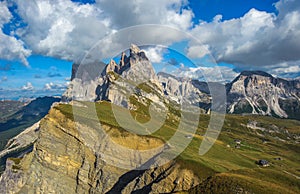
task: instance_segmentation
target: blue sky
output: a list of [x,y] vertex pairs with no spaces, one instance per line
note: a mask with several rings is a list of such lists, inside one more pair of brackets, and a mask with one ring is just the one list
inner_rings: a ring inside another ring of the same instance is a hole
[[258,10],[262,10],[264,11],[276,13],[276,10],[274,4],[279,0],[242,0],[244,1],[238,0],[191,0],[189,4],[190,7],[192,8],[195,15],[194,22],[196,23],[200,20],[208,21],[212,21],[215,16],[219,14],[223,15],[223,20],[228,20],[234,18],[238,18],[242,16],[247,13],[250,9],[254,8]]
[[[81,59],[92,46],[97,41],[111,33],[132,25],[153,24],[168,25],[190,34],[202,42],[201,47],[195,45],[189,40],[183,40],[171,34],[163,33],[167,41],[164,46],[170,46],[175,51],[172,52],[157,48],[152,49],[149,57],[153,62],[157,70],[162,70],[165,64],[177,62],[177,68],[188,71],[183,75],[196,78],[199,73],[195,68],[202,66],[201,70],[211,72],[213,76],[215,66],[220,66],[225,81],[229,81],[242,70],[264,70],[276,76],[291,78],[300,76],[299,36],[300,28],[300,3],[296,0],[168,0],[141,1],[141,3],[112,0],[95,1],[91,0],[76,0],[70,1],[54,0],[50,3],[46,0],[39,0],[27,2],[16,0],[5,1],[0,1],[0,67],[0,99],[36,96],[61,94],[67,86],[71,73],[72,63]],[[146,35],[136,35],[149,40],[154,38]],[[195,62],[197,67],[192,67],[189,63],[190,59]]]

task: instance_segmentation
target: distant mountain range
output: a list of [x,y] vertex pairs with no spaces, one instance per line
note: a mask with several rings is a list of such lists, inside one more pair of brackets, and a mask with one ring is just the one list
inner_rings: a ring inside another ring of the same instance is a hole
[[[155,102],[167,100],[179,104],[183,96],[190,101],[190,104],[197,105],[206,112],[209,112],[211,105],[212,97],[207,83],[191,79],[178,77],[166,73],[160,72],[156,75],[153,67],[146,54],[135,45],[130,46],[129,57],[124,52],[118,65],[113,59],[107,64],[92,63],[83,65],[82,69],[78,71],[79,65],[73,65],[72,74],[72,81],[70,86],[63,96],[63,100],[68,101],[73,99],[85,101],[89,101],[108,100],[115,104],[125,106],[123,107],[132,108],[127,95],[132,94],[145,97]],[[300,119],[300,80],[287,80],[274,77],[266,72],[258,71],[244,71],[231,82],[225,85],[227,97],[227,112],[237,114],[256,114],[273,116],[283,118],[287,118]],[[147,82],[143,83],[145,79]]]
[[244,71],[230,83],[226,85],[228,102],[228,109],[229,113],[247,113],[267,115],[276,116],[284,118],[289,118],[300,119],[300,80],[286,80],[279,78],[275,78],[269,74],[261,71]]
[[61,98],[53,97],[40,97],[27,103],[16,101],[0,101],[2,111],[0,117],[0,133],[1,137],[0,140],[1,142],[0,147],[0,151],[5,146],[8,140],[21,132],[28,127],[32,125],[44,117],[48,112],[54,102],[59,102]]
[[[14,104],[19,107],[16,108],[14,113],[8,116],[4,115],[3,116],[0,121],[0,132],[12,129],[12,128],[19,127],[21,124],[36,120],[39,120],[47,114],[51,106],[54,102],[59,102],[61,98],[49,97],[40,97],[36,99],[27,104],[23,104],[23,106],[19,106],[20,102],[16,101],[6,101],[8,102],[2,101],[1,103],[3,107],[7,102],[10,106]],[[11,110],[12,113],[15,110]]]

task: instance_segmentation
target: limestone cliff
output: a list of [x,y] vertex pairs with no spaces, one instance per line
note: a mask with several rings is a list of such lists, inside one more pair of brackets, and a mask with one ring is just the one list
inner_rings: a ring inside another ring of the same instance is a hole
[[227,85],[228,105],[228,109],[230,113],[246,113],[268,115],[277,116],[287,118],[294,118],[299,119],[300,113],[300,82],[296,80],[292,80],[290,81],[278,78],[276,78],[271,75],[264,72],[258,71],[244,71],[236,78],[232,82]]
[[[100,149],[110,149],[109,145],[104,145],[99,140],[100,136],[95,129],[81,123],[77,123],[60,111],[59,107],[64,105],[57,105],[57,107],[52,108],[50,112],[40,123],[38,139],[34,145],[33,151],[27,154],[22,159],[14,158],[8,159],[6,169],[0,179],[0,193],[135,193],[166,193],[187,190],[195,186],[199,183],[199,179],[191,171],[181,168],[179,164],[171,162],[163,166],[144,170],[127,170],[110,165],[103,161]],[[155,138],[139,136],[132,134],[121,135],[121,130],[108,125],[102,125],[112,136],[115,141],[122,143],[126,146],[130,146],[134,145],[136,149],[148,149],[156,145],[163,144],[162,140]],[[116,154],[119,159],[126,158],[127,152]],[[139,163],[136,157],[132,157],[132,164]],[[126,138],[131,140],[130,143]]]
[[141,84],[147,82],[151,87],[154,85],[159,86],[156,75],[151,63],[143,51],[139,49],[136,45],[132,44],[129,51],[129,57],[123,52],[121,56],[119,64],[117,64],[112,58],[108,64],[104,64],[100,62],[96,62],[85,64],[74,64],[72,71],[72,78],[70,86],[64,94],[63,96],[63,100],[68,101],[76,99],[77,100],[87,101],[108,100],[118,105],[127,106],[128,102],[123,94],[134,92],[135,88]]

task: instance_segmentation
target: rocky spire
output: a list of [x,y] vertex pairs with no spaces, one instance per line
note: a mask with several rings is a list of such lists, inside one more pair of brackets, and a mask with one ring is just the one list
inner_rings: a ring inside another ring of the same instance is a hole
[[124,51],[123,53],[122,51],[120,63],[120,68],[121,68],[125,66],[127,62],[127,57]]
[[117,64],[116,63],[112,58],[106,68],[106,73],[111,72],[111,71],[116,72],[118,68]]
[[130,49],[130,56],[134,55],[132,54],[138,55],[140,51],[140,49],[137,45],[133,44],[131,44]]

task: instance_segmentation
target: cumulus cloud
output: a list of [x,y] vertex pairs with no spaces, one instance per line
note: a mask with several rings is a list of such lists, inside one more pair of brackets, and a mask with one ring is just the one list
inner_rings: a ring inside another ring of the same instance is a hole
[[48,1],[44,0],[36,1],[31,1],[15,0],[17,7],[17,12],[26,24],[27,25],[23,30],[21,35],[23,40],[33,51],[35,53],[62,58],[62,59],[73,60],[84,55],[87,50],[96,42],[94,41],[103,37],[106,33],[110,33],[111,31],[108,27],[107,20],[101,16],[102,11],[90,4],[79,4],[71,1],[59,0]]
[[159,46],[155,46],[157,47],[151,47],[147,49],[144,49],[145,52],[147,57],[148,57],[150,61],[154,63],[158,63],[162,62],[163,58],[164,51],[163,47]]
[[[17,8],[15,12],[19,15],[25,25],[18,28],[9,35],[0,30],[0,58],[10,60],[18,59],[28,66],[26,58],[32,53],[46,55],[74,61],[81,59],[98,40],[102,40],[92,54],[101,58],[112,57],[128,47],[130,43],[140,44],[162,44],[167,46],[173,43],[187,39],[182,32],[189,32],[203,44],[200,46],[190,42],[186,51],[188,56],[192,58],[200,58],[210,53],[214,56],[217,62],[223,62],[235,64],[239,69],[252,68],[261,68],[266,65],[274,70],[273,72],[283,72],[279,65],[285,62],[289,65],[300,60],[300,2],[296,0],[281,0],[275,4],[278,15],[254,9],[249,10],[243,17],[223,21],[222,15],[216,15],[212,22],[201,22],[194,26],[192,21],[194,16],[193,12],[188,6],[188,0],[158,0],[148,1],[142,0],[130,1],[108,0],[96,0],[96,4],[82,4],[66,0],[55,0],[51,1],[45,0],[34,1],[12,0],[11,3],[15,4]],[[3,0],[0,4],[0,28],[14,17]],[[157,50],[150,50],[149,58],[156,62],[161,62],[162,58]],[[149,24],[166,25],[170,27],[148,25],[117,31],[123,28],[143,24]],[[102,39],[108,35],[112,35],[110,38]],[[169,30],[173,27],[180,30]],[[100,52],[104,55],[98,56]]]
[[70,82],[66,82],[65,84],[61,84],[50,82],[51,83],[46,83],[44,87],[44,90],[51,90],[64,91],[66,89]]
[[279,17],[284,17],[288,14],[295,11],[298,12],[299,12],[300,5],[300,1],[296,0],[282,0],[278,1],[275,5],[275,6],[279,12]]
[[29,66],[29,64],[26,58],[31,54],[31,50],[27,49],[24,47],[24,43],[23,41],[18,39],[13,36],[8,35],[4,33],[2,29],[4,24],[8,23],[12,18],[13,17],[8,8],[6,2],[2,1],[1,3],[0,1],[0,56],[2,59],[11,60],[17,59],[21,61],[24,65]]
[[4,2],[0,2],[0,25],[1,27],[5,24],[9,22],[12,17],[12,15],[9,10],[7,6],[6,2],[2,1]]
[[192,19],[194,15],[192,10],[186,9],[182,9],[183,6],[187,5],[188,2],[185,0],[158,0],[146,1],[142,0],[132,1],[106,0],[97,0],[97,5],[103,10],[105,10],[104,14],[109,18],[110,23],[116,28],[122,28],[142,24],[161,24],[168,25],[185,30],[192,26]]
[[285,62],[269,68],[269,73],[273,74],[275,76],[281,77],[285,78],[298,77],[300,76],[300,61],[294,61],[296,62],[289,63]]
[[22,86],[21,89],[23,90],[30,91],[28,90],[33,90],[34,88],[34,87],[31,82],[27,82],[26,85]]
[[234,71],[232,68],[224,66],[204,67],[203,66],[199,67],[186,67],[183,65],[178,69],[171,73],[173,74],[180,77],[195,79],[199,79],[204,81],[215,82],[229,82],[233,80],[239,73]]
[[[34,53],[57,57],[68,60],[75,61],[82,58],[86,53],[97,41],[121,28],[141,24],[163,24],[186,30],[191,27],[192,23],[193,14],[192,10],[181,8],[188,3],[184,0],[165,0],[143,1],[132,1],[100,0],[93,4],[82,4],[66,0],[54,0],[50,2],[47,0],[31,1],[15,0],[13,1],[17,6],[17,13],[23,20],[26,25],[26,27],[16,32],[26,44]],[[140,36],[146,39],[148,37],[153,39],[154,34],[137,32],[134,36]],[[171,36],[157,28],[157,35],[163,39],[169,39],[162,37]],[[122,44],[124,37],[119,37],[121,38],[113,41]],[[134,35],[131,31],[129,36]],[[175,34],[173,39],[177,39]],[[126,46],[128,47],[127,41]]]
[[209,49],[209,45],[196,45],[198,46],[194,46],[188,47],[187,52],[187,56],[191,58],[201,58],[210,53]]
[[[263,65],[274,65],[284,62],[292,62],[300,59],[300,10],[299,1],[289,0],[281,0],[276,5],[279,12],[278,16],[272,13],[269,13],[252,9],[242,17],[221,22],[219,18],[209,23],[203,22],[198,25],[192,30],[192,34],[205,45],[209,45],[209,50],[218,62],[223,62],[232,63],[239,66],[254,66],[259,67]],[[203,53],[201,49],[193,48],[193,44],[189,50],[195,51],[192,56],[201,57]]]

